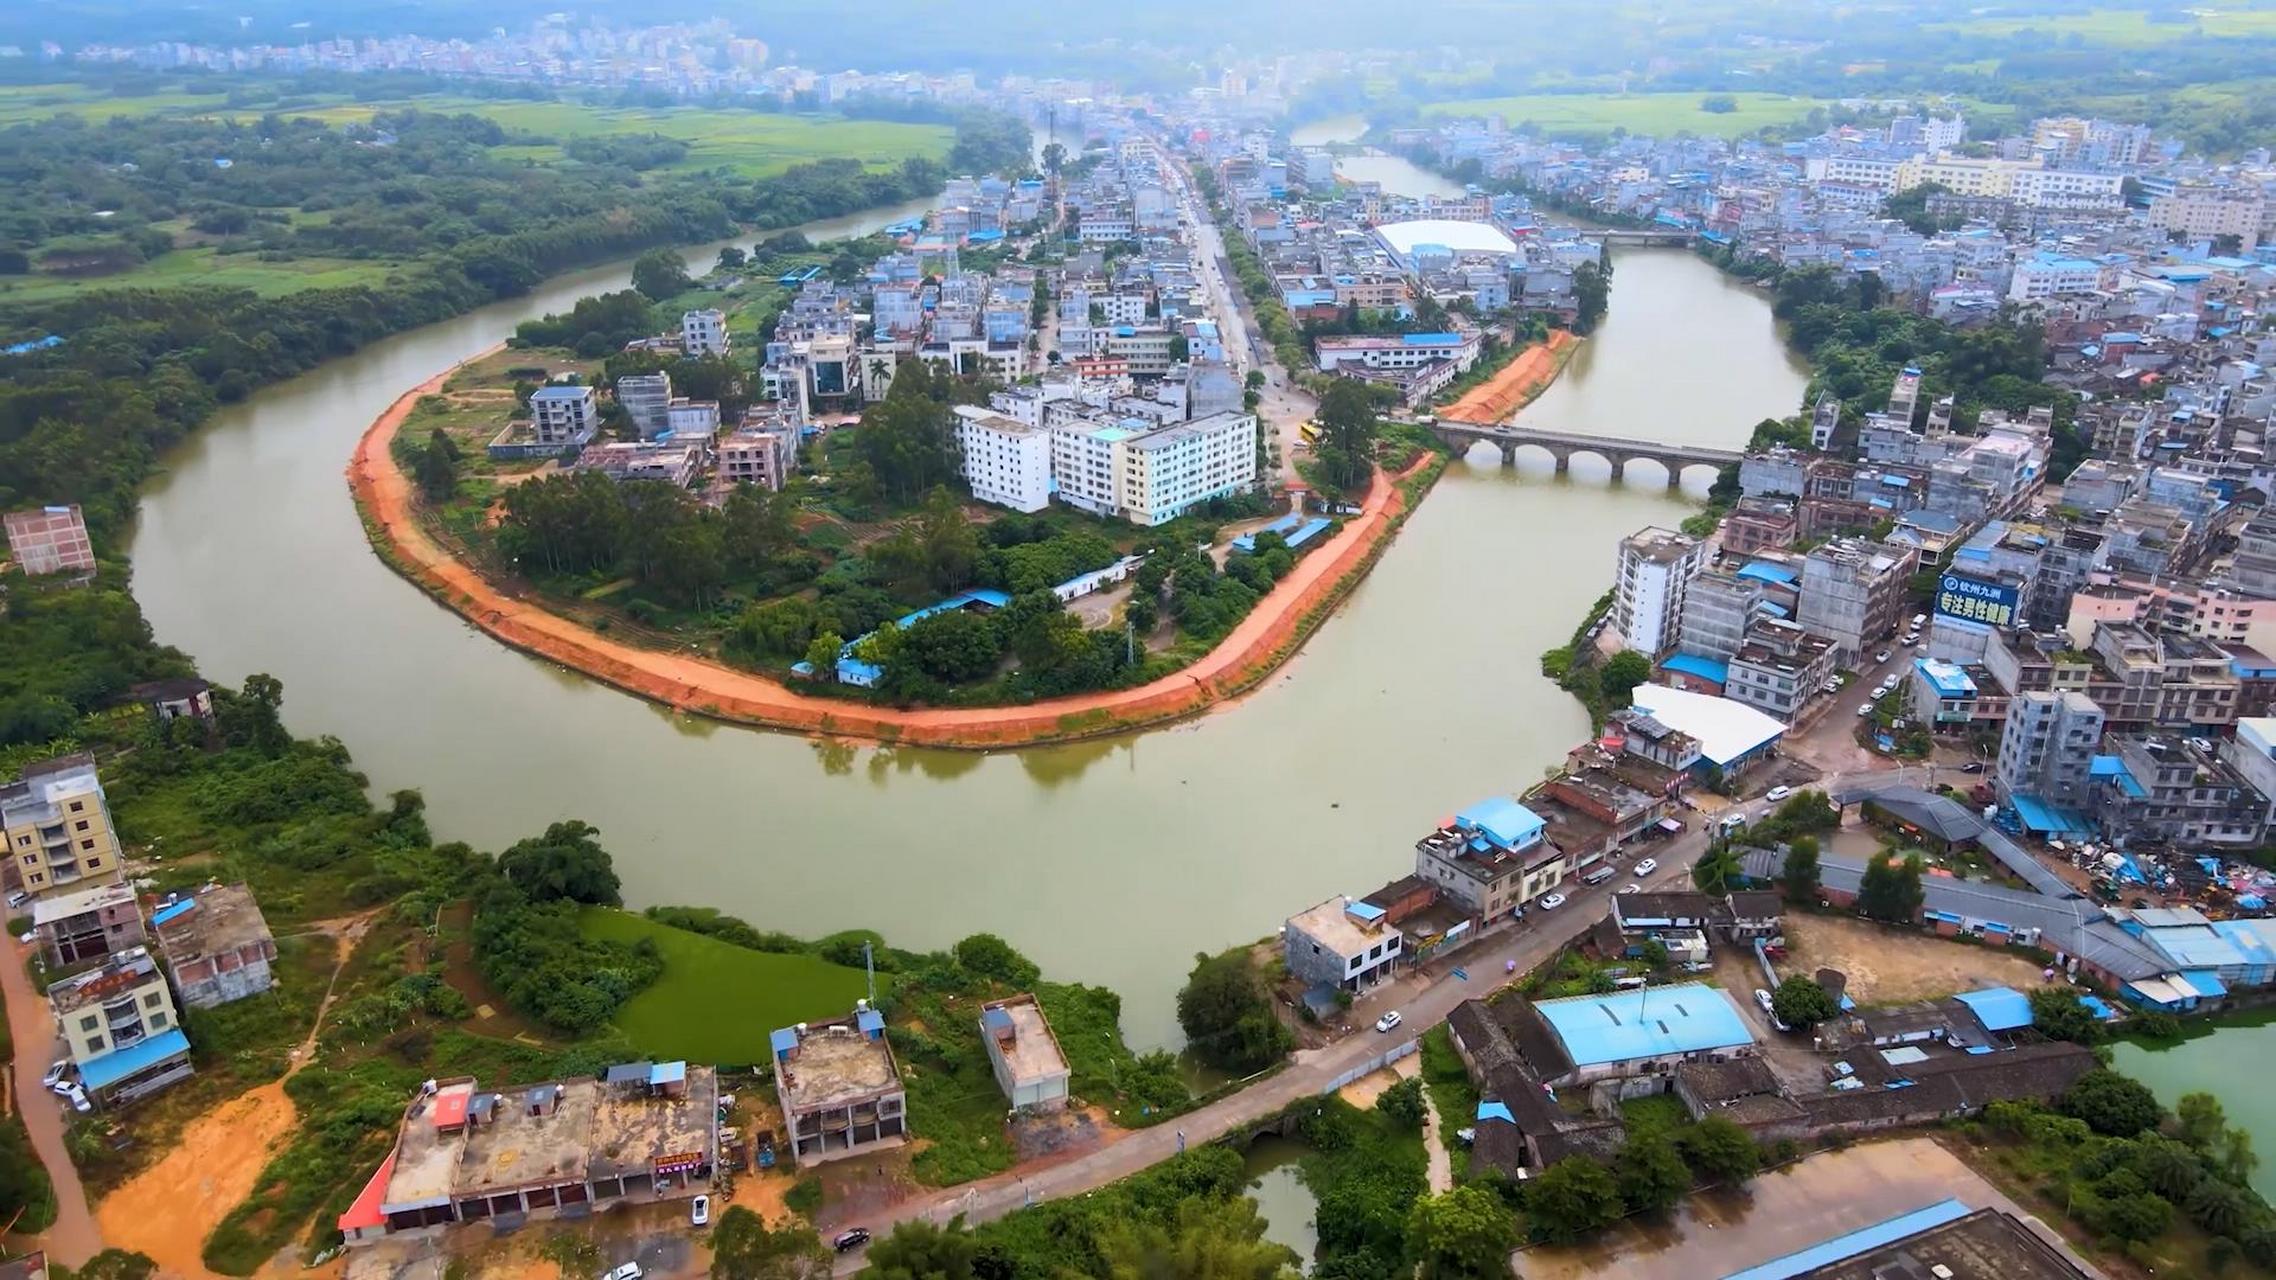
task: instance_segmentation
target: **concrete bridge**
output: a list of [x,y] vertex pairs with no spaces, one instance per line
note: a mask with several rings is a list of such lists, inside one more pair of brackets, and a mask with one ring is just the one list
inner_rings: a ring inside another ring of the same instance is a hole
[[1591,230],[1585,234],[1600,239],[1608,245],[1661,245],[1681,247],[1690,246],[1698,236],[1698,231],[1679,228],[1652,228],[1648,229],[1621,229]]
[[1484,425],[1439,419],[1428,428],[1451,447],[1465,451],[1481,441],[1498,447],[1503,466],[1514,466],[1520,449],[1529,447],[1544,451],[1553,460],[1557,474],[1567,473],[1573,455],[1590,454],[1608,461],[1613,481],[1622,481],[1628,463],[1639,460],[1657,463],[1666,471],[1668,489],[1679,489],[1684,471],[1693,467],[1725,468],[1741,461],[1743,454],[1737,450],[1672,444],[1535,429],[1519,425]]

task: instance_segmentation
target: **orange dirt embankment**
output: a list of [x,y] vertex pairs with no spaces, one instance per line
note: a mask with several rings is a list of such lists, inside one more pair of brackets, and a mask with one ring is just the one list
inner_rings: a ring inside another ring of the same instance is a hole
[[1569,331],[1560,329],[1552,330],[1546,343],[1528,347],[1489,379],[1466,392],[1438,415],[1444,419],[1480,425],[1494,425],[1504,422],[1546,388],[1560,370],[1567,350],[1578,341]]
[[[1359,515],[1351,518],[1331,541],[1303,559],[1213,651],[1185,669],[1139,687],[996,708],[904,709],[802,694],[779,681],[704,659],[625,644],[510,594],[438,545],[419,522],[411,481],[394,462],[391,443],[420,397],[440,391],[453,369],[407,391],[366,430],[347,475],[370,541],[389,565],[477,627],[505,644],[680,711],[735,722],[805,733],[967,749],[990,749],[1086,738],[1194,716],[1251,688],[1292,655],[1379,554],[1407,511],[1407,499],[1391,478],[1378,475]],[[1425,454],[1399,480],[1434,464],[1434,455]]]

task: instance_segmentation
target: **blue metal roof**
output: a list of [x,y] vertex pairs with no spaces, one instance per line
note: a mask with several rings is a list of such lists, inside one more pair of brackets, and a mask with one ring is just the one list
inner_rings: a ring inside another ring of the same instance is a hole
[[991,1032],[1010,1030],[1015,1027],[1009,1011],[1000,1007],[991,1007],[984,1009],[981,1020],[984,1030]]
[[1790,584],[1797,580],[1798,574],[1793,570],[1784,566],[1762,561],[1753,561],[1737,572],[1736,576],[1761,581]]
[[1723,1280],[1786,1280],[1965,1217],[1971,1211],[1957,1199],[1949,1199],[1822,1242],[1816,1245],[1725,1276]]
[[178,1028],[149,1037],[131,1047],[110,1052],[80,1064],[80,1080],[87,1089],[98,1091],[176,1056],[186,1054],[190,1047],[185,1034]]
[[152,926],[159,926],[172,922],[195,908],[195,899],[186,898],[161,906],[151,916]]
[[2028,996],[2010,987],[2001,986],[1961,993],[1955,997],[1970,1008],[1989,1031],[2005,1031],[2030,1026],[2033,1021]]
[[1434,332],[1430,333],[1417,333],[1402,335],[1401,341],[1406,345],[1421,346],[1456,345],[1462,341],[1460,334],[1450,332]]
[[1346,903],[1346,913],[1362,920],[1380,920],[1386,913],[1383,909],[1371,903],[1354,900]]
[[657,1085],[683,1082],[686,1077],[687,1065],[685,1060],[655,1064],[649,1071],[648,1082],[652,1085]]
[[1509,797],[1492,797],[1458,812],[1456,816],[1458,826],[1478,833],[1493,845],[1510,850],[1522,849],[1539,840],[1545,828],[1545,821],[1526,806]]
[[856,1028],[864,1034],[873,1037],[883,1032],[885,1022],[881,1013],[873,1009],[862,1009],[856,1015]]
[[798,1046],[798,1034],[795,1027],[776,1029],[770,1033],[770,1048],[778,1061]]
[[1728,663],[1700,655],[1688,654],[1678,654],[1665,660],[1661,665],[1664,669],[1712,681],[1718,684],[1726,683],[1728,678]]
[[1479,1121],[1498,1120],[1515,1124],[1514,1117],[1506,1104],[1497,1100],[1489,1100],[1479,1102],[1475,1118]]
[[1535,1010],[1549,1023],[1577,1067],[1750,1045],[1754,1042],[1738,1010],[1723,992],[1699,983],[1684,984],[1538,1002]]
[[2181,974],[2181,979],[2201,996],[2208,998],[2223,998],[2229,991],[2213,970],[2184,970]]

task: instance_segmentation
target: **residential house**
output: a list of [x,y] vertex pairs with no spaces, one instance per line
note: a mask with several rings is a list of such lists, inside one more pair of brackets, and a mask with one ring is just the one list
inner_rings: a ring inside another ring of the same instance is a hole
[[1034,995],[1022,994],[984,1004],[980,1019],[982,1035],[997,1082],[1015,1111],[1056,1110],[1068,1104],[1071,1068]]

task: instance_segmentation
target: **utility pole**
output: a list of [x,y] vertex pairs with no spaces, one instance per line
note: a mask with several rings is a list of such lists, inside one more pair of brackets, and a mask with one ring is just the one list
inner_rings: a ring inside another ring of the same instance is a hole
[[872,943],[866,939],[863,944],[865,976],[869,1004],[873,1009],[876,1005],[875,973],[874,968]]

